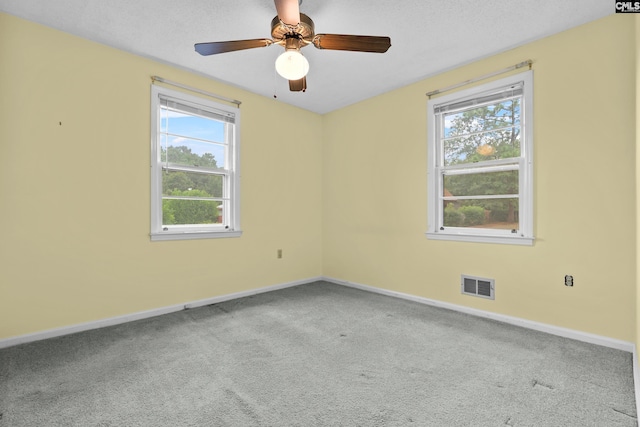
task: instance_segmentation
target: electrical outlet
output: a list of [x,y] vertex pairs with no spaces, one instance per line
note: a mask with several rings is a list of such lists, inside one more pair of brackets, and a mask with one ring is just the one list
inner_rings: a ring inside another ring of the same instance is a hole
[[282,249],[278,249],[277,252],[277,258],[280,259],[283,257]]
[[574,283],[574,281],[573,276],[569,275],[565,275],[565,286],[572,287],[573,287]]

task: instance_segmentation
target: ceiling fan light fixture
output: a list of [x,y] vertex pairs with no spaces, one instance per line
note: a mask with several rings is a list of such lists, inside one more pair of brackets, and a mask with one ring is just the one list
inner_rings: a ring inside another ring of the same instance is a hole
[[292,49],[291,50],[287,50],[276,59],[275,68],[279,75],[288,80],[299,80],[306,76],[309,70],[309,62],[298,50]]

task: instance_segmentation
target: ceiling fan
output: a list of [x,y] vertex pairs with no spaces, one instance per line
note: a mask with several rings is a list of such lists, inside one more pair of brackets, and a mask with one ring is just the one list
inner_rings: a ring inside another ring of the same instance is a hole
[[277,72],[289,81],[289,87],[291,91],[305,91],[307,87],[306,76],[309,69],[309,63],[299,50],[311,44],[320,49],[381,53],[386,52],[392,44],[389,37],[334,34],[315,34],[313,21],[307,15],[300,13],[298,0],[274,0],[277,13],[271,23],[271,34],[273,39],[254,39],[201,43],[195,44],[195,50],[203,56],[211,55],[278,44],[285,48],[285,52],[278,57],[275,64]]

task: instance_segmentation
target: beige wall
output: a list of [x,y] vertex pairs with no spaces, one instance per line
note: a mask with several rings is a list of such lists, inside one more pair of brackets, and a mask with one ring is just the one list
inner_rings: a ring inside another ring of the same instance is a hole
[[[640,47],[640,15],[636,15],[635,22],[635,60],[636,84],[635,88],[636,96],[635,114],[636,136],[636,150],[635,154],[636,164],[636,258],[636,281],[635,310],[636,317],[635,322],[636,333],[635,338],[636,347],[640,342],[640,221],[638,213],[640,213],[640,151],[638,148],[640,145],[640,55],[637,51]],[[636,396],[637,401],[640,401],[640,396]]]
[[[629,341],[639,340],[636,329],[636,206],[635,105],[636,65],[635,20],[619,14],[474,63],[323,116],[290,107],[187,72],[0,14],[0,201],[0,222],[6,226],[0,238],[0,339],[220,295],[322,275]],[[535,245],[531,247],[434,241],[426,239],[426,92],[520,62],[532,58],[535,77]],[[149,95],[151,74],[242,100],[242,238],[150,243],[149,238]],[[460,296],[459,277],[462,273],[496,278],[496,301]],[[299,137],[294,140],[278,138],[283,116]],[[563,286],[564,274],[574,275],[575,288]],[[284,259],[276,259],[276,249],[284,249]]]
[[[477,62],[324,116],[323,171],[324,272],[326,276],[629,341],[635,341],[636,238],[635,149],[635,41],[633,17],[615,15]],[[423,234],[426,229],[426,93],[527,60],[534,60],[535,243],[533,247],[428,240]],[[460,295],[460,274],[496,278],[496,301]],[[574,275],[575,287],[564,287],[564,274]]]
[[[0,338],[4,338],[317,276],[321,274],[321,116],[199,77],[193,74],[0,13],[0,223],[5,224],[0,235]],[[242,238],[150,243],[150,78],[153,74],[242,101],[241,180],[241,218],[244,234]],[[280,138],[283,116],[296,139]],[[283,248],[284,258],[276,259],[276,251]]]

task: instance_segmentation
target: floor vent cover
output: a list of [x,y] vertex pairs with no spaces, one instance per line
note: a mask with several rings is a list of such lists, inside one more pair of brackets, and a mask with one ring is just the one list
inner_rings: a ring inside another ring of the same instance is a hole
[[475,296],[490,299],[495,299],[495,279],[490,279],[465,275],[461,275],[461,290],[463,294]]

